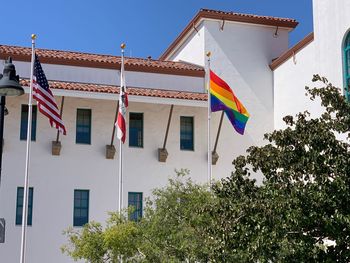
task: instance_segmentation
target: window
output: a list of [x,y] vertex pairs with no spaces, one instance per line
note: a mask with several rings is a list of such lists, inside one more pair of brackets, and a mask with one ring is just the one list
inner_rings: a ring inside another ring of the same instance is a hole
[[130,214],[129,219],[133,221],[137,221],[141,219],[142,217],[142,207],[143,193],[141,192],[129,192],[128,195],[128,207],[133,207],[133,212]]
[[77,109],[77,113],[76,130],[76,143],[85,144],[91,144],[91,110],[89,109]]
[[[17,195],[16,214],[16,225],[22,225],[22,216],[23,204],[24,188],[22,187],[17,187]],[[33,188],[31,187],[29,188],[28,203],[28,210],[27,221],[27,225],[32,225],[32,217],[33,197]]]
[[89,190],[74,190],[74,211],[73,222],[73,226],[82,226],[87,223],[88,223],[89,209]]
[[[21,115],[20,134],[20,140],[27,140],[27,136],[28,116],[28,105],[22,105],[21,110]],[[31,136],[31,140],[34,141],[36,140],[36,132],[37,112],[37,107],[38,106],[34,105],[32,107],[32,125]]]
[[350,89],[349,91],[350,83],[350,32],[349,32],[346,37],[344,44],[344,80],[345,84],[344,86],[346,87],[345,94],[348,99],[350,99]]
[[183,150],[194,150],[193,137],[193,117],[187,117],[181,116],[180,119],[180,149]]
[[134,147],[143,147],[143,113],[130,113],[129,116],[129,146]]

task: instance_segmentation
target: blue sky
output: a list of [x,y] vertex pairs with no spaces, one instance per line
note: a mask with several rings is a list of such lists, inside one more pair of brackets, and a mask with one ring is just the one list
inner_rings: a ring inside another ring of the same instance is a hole
[[290,1],[278,0],[148,0],[39,0],[6,0],[6,10],[2,9],[2,24],[0,36],[0,44],[24,46],[30,46],[30,35],[35,32],[38,36],[37,46],[41,48],[76,51],[92,53],[120,55],[119,45],[123,42],[127,43],[126,55],[141,57],[151,56],[156,59],[178,35],[201,8],[206,8],[226,11],[293,18],[301,24],[291,34],[290,45],[295,44],[312,31],[312,0],[296,0]]

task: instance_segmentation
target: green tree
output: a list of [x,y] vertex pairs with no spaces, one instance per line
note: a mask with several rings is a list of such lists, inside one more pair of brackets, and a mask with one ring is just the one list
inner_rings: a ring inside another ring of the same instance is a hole
[[[265,136],[269,143],[262,147],[249,147],[247,156],[241,156],[233,161],[235,169],[230,178],[222,180],[221,184],[214,187],[214,191],[219,201],[211,214],[215,217],[216,224],[209,226],[207,230],[221,244],[217,249],[216,262],[350,262],[350,155],[349,151],[350,107],[337,88],[333,87],[327,80],[316,75],[313,80],[323,83],[323,88],[306,89],[312,100],[319,96],[326,111],[320,117],[311,119],[307,112],[299,113],[295,118],[288,116],[284,118],[288,128],[281,130],[277,130]],[[264,175],[264,182],[258,187],[249,175],[258,171]]]
[[144,218],[138,222],[127,221],[127,218],[114,213],[109,220],[105,229],[101,224],[94,222],[88,223],[81,230],[75,231],[69,228],[65,233],[68,238],[68,244],[62,247],[62,251],[76,260],[83,259],[93,263],[112,262],[117,262],[122,254],[125,262],[174,262],[194,262],[200,260],[204,262],[210,257],[213,240],[204,231],[206,226],[210,223],[211,217],[205,213],[205,207],[213,204],[214,199],[207,186],[200,186],[187,178],[188,171],[182,170],[177,172],[177,178],[169,180],[167,187],[155,189],[152,198],[147,201]]
[[207,226],[211,224],[211,218],[207,211],[206,207],[215,205],[215,200],[208,187],[199,185],[187,178],[188,171],[184,170],[178,172],[178,176],[175,180],[171,179],[166,187],[154,190],[152,200],[149,200],[145,212],[145,217],[141,222],[141,227],[145,242],[144,250],[149,262],[206,262],[211,256],[214,243],[213,239],[208,236],[204,230]]
[[105,228],[100,223],[92,222],[85,224],[81,230],[77,230],[70,228],[63,233],[68,236],[68,244],[62,246],[61,250],[75,260],[79,260],[82,259],[92,263],[101,263],[108,262],[112,263],[119,262],[119,258],[121,255],[128,260],[125,262],[141,262],[143,255],[139,252],[138,248],[140,244],[140,232],[137,223],[132,221],[128,221],[126,217],[117,213],[111,213]]

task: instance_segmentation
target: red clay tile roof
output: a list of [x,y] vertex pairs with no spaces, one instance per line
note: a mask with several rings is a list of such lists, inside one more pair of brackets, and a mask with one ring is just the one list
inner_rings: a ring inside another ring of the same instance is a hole
[[289,49],[285,52],[279,57],[273,60],[272,63],[268,66],[270,66],[271,70],[274,70],[286,61],[291,57],[310,43],[314,40],[314,33],[312,32],[299,42],[291,48]]
[[174,41],[159,58],[161,60],[166,60],[171,53],[177,46],[186,36],[197,24],[202,18],[230,21],[246,23],[257,24],[271,26],[275,26],[289,28],[295,28],[299,23],[294,19],[276,17],[268,16],[262,16],[250,14],[246,14],[230,12],[221,11],[206,9],[201,9]]
[[[218,19],[218,18],[227,20],[231,21],[235,21],[251,23],[267,25],[278,26],[290,28],[295,28],[298,24],[298,23],[295,19],[276,17],[269,16],[265,16],[250,14],[239,13],[222,11],[217,10],[205,9],[201,9],[200,12],[202,15],[202,17],[209,18],[213,18]],[[247,21],[240,21],[243,19],[247,19]],[[210,13],[211,14],[215,17],[210,17]]]
[[[140,88],[128,87],[127,90],[129,95],[134,96],[142,96],[164,98],[175,99],[179,99],[199,101],[207,101],[207,93],[200,93],[179,91],[175,91],[156,89]],[[80,91],[89,92],[104,93],[119,94],[119,87],[110,85],[87,84],[85,83],[63,82],[61,81],[49,81],[50,88],[55,89],[63,90]],[[21,79],[20,85],[29,87],[29,79]]]
[[[77,66],[114,69],[120,69],[121,57],[117,56],[93,54],[77,52],[42,49],[35,49],[42,63],[53,64]],[[186,63],[148,59],[125,57],[125,69],[128,71],[135,71],[157,73],[203,77],[205,73],[203,68],[192,64]],[[30,61],[31,55],[31,48],[14,46],[0,45],[0,59],[4,59],[10,56],[15,60],[24,61]]]

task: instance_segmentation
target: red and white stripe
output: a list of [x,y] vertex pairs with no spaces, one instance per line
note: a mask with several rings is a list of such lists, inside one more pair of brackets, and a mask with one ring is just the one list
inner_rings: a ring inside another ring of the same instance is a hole
[[50,123],[51,127],[55,127],[57,129],[65,135],[66,135],[66,129],[61,118],[56,102],[52,93],[50,89],[46,90],[41,87],[36,81],[36,76],[33,76],[33,97],[37,102],[39,111],[48,118]]
[[121,76],[120,74],[121,81],[119,99],[119,107],[117,121],[115,124],[117,127],[117,137],[123,142],[121,143],[125,143],[126,135],[126,109],[128,106],[128,100],[125,83],[124,70],[124,55],[122,55],[121,68]]

